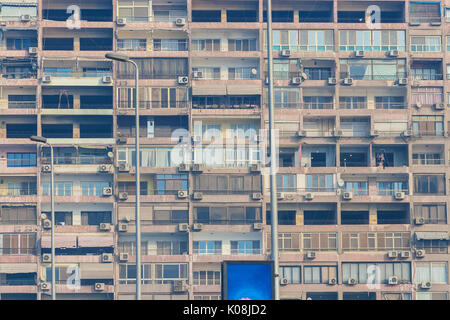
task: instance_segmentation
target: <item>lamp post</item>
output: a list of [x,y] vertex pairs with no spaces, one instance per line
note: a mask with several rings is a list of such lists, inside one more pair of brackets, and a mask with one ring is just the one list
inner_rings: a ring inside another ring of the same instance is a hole
[[272,0],[267,0],[267,40],[268,46],[267,50],[268,54],[268,77],[269,83],[268,88],[269,116],[270,148],[271,163],[270,166],[270,195],[271,217],[271,235],[272,259],[274,263],[275,285],[275,300],[279,300],[279,291],[280,287],[279,278],[279,261],[278,238],[278,215],[277,196],[276,173],[278,159],[275,158],[276,153],[276,149],[274,129],[274,106],[273,83],[273,44],[272,21]]
[[135,74],[135,103],[136,135],[135,139],[136,179],[136,206],[135,210],[136,230],[136,300],[141,300],[141,239],[140,216],[140,158],[139,129],[139,89],[138,85],[139,77],[139,72],[137,64],[133,61],[126,55],[121,53],[112,52],[105,54],[105,57],[112,60],[129,63],[134,66]]
[[31,136],[29,140],[36,142],[46,145],[50,146],[51,158],[51,181],[50,186],[51,208],[51,275],[52,273],[51,288],[52,286],[51,292],[52,300],[56,300],[56,292],[55,285],[56,281],[55,272],[55,223],[54,200],[54,157],[53,146],[47,142],[47,138],[40,136]]

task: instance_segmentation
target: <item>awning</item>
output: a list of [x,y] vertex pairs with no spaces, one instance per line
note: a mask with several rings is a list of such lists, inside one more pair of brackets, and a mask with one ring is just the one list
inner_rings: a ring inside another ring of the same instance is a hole
[[113,235],[101,236],[85,235],[87,236],[78,236],[78,247],[82,248],[83,247],[113,247]]
[[36,273],[37,271],[37,264],[31,263],[0,263],[0,273],[10,273],[8,274],[15,273]]
[[[77,237],[74,235],[55,235],[55,247],[58,248],[76,248],[77,246]],[[51,248],[51,237],[49,236],[43,236],[41,239],[41,247],[44,248]]]
[[448,240],[448,232],[415,232],[416,241],[417,240]]
[[262,94],[262,90],[261,86],[248,85],[238,86],[233,85],[228,85],[227,88],[227,94],[230,95],[260,95]]
[[220,95],[224,96],[227,94],[227,90],[226,86],[221,85],[223,86],[193,86],[192,89],[192,95],[199,95],[203,96],[212,95]]
[[112,279],[113,277],[114,264],[112,263],[80,263],[80,273],[81,279]]

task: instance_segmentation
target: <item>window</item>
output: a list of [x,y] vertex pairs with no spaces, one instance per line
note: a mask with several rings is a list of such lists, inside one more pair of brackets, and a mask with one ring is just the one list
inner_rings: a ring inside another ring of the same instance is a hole
[[424,249],[426,253],[431,254],[447,254],[448,252],[448,241],[446,240],[427,240],[423,239],[425,240],[417,240],[416,243],[416,248],[419,249]]
[[340,44],[339,51],[354,51],[358,50],[380,52],[384,52],[392,50],[405,51],[406,48],[405,43],[405,31],[388,30],[378,31],[368,31],[346,30],[342,30],[340,33]]
[[321,68],[305,67],[304,70],[308,80],[328,80],[328,78],[332,77],[331,70],[331,68]]
[[[181,280],[188,281],[188,263],[182,263],[174,264],[168,263],[142,263],[142,284],[172,284],[176,280]],[[136,264],[119,264],[119,284],[136,284]]]
[[228,51],[256,51],[257,49],[257,40],[255,39],[228,39]]
[[444,98],[443,97],[443,88],[439,87],[420,87],[416,88],[412,88],[411,93],[411,103],[416,105],[431,106],[437,103],[442,103]]
[[323,192],[332,191],[334,190],[333,179],[333,175],[306,175],[306,191],[319,192]]
[[410,48],[411,52],[442,52],[441,37],[439,36],[412,36],[411,39],[411,46]]
[[279,267],[280,271],[280,278],[283,279],[283,278],[287,279],[288,283],[291,284],[300,284],[301,282],[301,270],[300,266],[281,266]]
[[281,192],[293,192],[297,191],[297,176],[294,174],[278,174],[276,178],[277,178],[277,190]]
[[202,241],[193,241],[193,254],[201,255],[210,254],[214,254],[212,255],[218,254],[222,254],[222,242],[220,241],[209,241],[206,240]]
[[221,39],[192,39],[192,51],[221,51],[220,40]]
[[444,132],[443,123],[443,116],[420,116],[412,115],[412,124],[413,134],[416,136],[443,136]]
[[[140,71],[139,74],[140,79],[177,79],[178,76],[184,76],[188,75],[188,61],[184,58],[134,58],[133,61],[135,61]],[[134,79],[134,67],[126,63],[124,64],[116,64],[117,76],[118,79]]]
[[258,67],[231,67],[233,68],[228,68],[228,80],[252,80],[259,79],[258,71]]
[[[60,226],[69,225],[73,225],[72,220],[72,212],[60,211],[56,211],[55,214],[55,225],[62,225]],[[41,213],[46,214],[47,218],[47,219],[51,220],[51,212],[48,212],[44,211]]]
[[[289,80],[293,77],[300,76],[301,64],[300,59],[274,59],[274,80]],[[266,69],[266,77],[267,75],[267,67],[268,63],[266,59],[265,63]]]
[[221,272],[219,271],[193,271],[193,285],[220,285],[221,283]]
[[36,167],[36,153],[7,153],[7,166],[10,167]]
[[103,189],[109,187],[110,187],[110,183],[106,182],[95,181],[93,182],[81,182],[81,186],[82,196],[102,196],[103,194]]
[[118,50],[123,51],[146,51],[147,47],[147,44],[146,39],[117,39],[117,46]]
[[396,80],[399,78],[405,78],[406,76],[405,59],[341,59],[340,62],[341,78],[345,78],[349,77],[355,80]]
[[427,282],[436,283],[447,284],[448,280],[447,267],[447,262],[416,262],[415,271],[416,276],[415,281],[417,283]]
[[10,234],[6,233],[2,233],[0,236],[0,243],[2,243],[2,246],[0,246],[0,255],[29,255],[34,254],[36,243],[36,234],[32,233]]
[[261,214],[261,208],[259,207],[231,206],[233,207],[222,206],[220,207],[210,206],[212,207],[197,207],[193,210],[195,211],[194,218],[196,223],[213,224],[249,224],[262,221]]
[[368,195],[368,182],[366,181],[346,181],[344,187],[345,191],[348,192],[352,192],[354,196],[363,196]]
[[448,300],[448,292],[416,292],[416,300]]
[[[301,51],[334,51],[334,39],[332,30],[273,30],[273,50],[276,51],[284,50]],[[267,32],[264,32],[265,39],[264,44],[265,49],[267,50]]]
[[[56,266],[55,267],[55,280],[56,284],[63,284],[67,283],[69,276],[70,278],[70,273],[68,273],[68,267]],[[52,268],[50,267],[46,267],[45,270],[45,279],[47,282],[52,281]]]
[[445,195],[445,182],[444,175],[419,175],[415,174],[414,177],[414,192],[417,194],[428,194]]
[[261,192],[261,177],[253,175],[236,176],[214,175],[198,175],[194,177],[194,191],[203,192],[207,194],[240,194],[257,192]]
[[99,225],[102,223],[112,223],[112,212],[108,211],[99,211],[89,212],[81,211],[81,225]]
[[404,97],[398,96],[382,96],[380,97],[375,97],[375,101],[376,109],[405,109],[406,105],[404,101]]
[[[298,89],[284,88],[274,88],[274,100],[275,108],[298,108],[299,106],[300,97],[300,93]],[[266,95],[266,102],[267,100],[267,93]]]
[[[120,253],[127,253],[132,256],[136,256],[136,241],[127,241],[119,240],[118,244],[118,248]],[[148,241],[141,241],[141,255],[148,255]]]
[[202,77],[198,79],[205,80],[219,80],[221,79],[221,75],[220,68],[214,67],[193,67],[192,70],[194,72],[200,72],[202,73]]
[[422,23],[441,22],[441,8],[440,10],[441,2],[439,1],[410,1],[409,14],[410,22],[417,23]]
[[357,97],[353,96],[355,97],[341,97],[339,98],[340,108],[343,109],[367,109],[367,104],[366,97]]
[[406,192],[407,194],[408,188],[408,183],[404,182],[382,181],[384,182],[377,182],[377,195],[384,196],[391,196],[395,195],[396,192]]
[[187,49],[187,39],[154,39],[153,42],[153,50],[156,51],[186,51]]
[[145,22],[149,20],[149,10],[150,12],[149,2],[144,0],[118,0],[118,16],[121,18],[125,18],[129,21],[136,22]]
[[333,109],[333,97],[317,96],[304,96],[303,99],[303,109]]
[[155,187],[156,187],[155,194],[161,195],[172,194],[177,194],[179,190],[188,190],[188,174],[156,174]]
[[371,283],[378,284],[387,284],[389,277],[396,276],[400,283],[411,283],[411,266],[409,262],[397,262],[393,263],[342,263],[342,271],[343,283],[347,283],[350,278],[355,279],[360,284],[367,284]]
[[337,266],[304,266],[304,284],[327,284],[329,280],[334,279],[337,281]]
[[22,15],[30,15],[34,21],[37,16],[37,3],[32,3],[32,0],[27,3],[19,2],[3,2],[2,5],[0,18],[5,21],[20,21]]
[[302,233],[303,241],[303,250],[308,251],[306,250],[319,251],[337,251],[337,233]]
[[159,255],[183,255],[187,254],[188,250],[188,246],[187,241],[156,241],[156,254]]
[[446,204],[418,204],[414,206],[414,214],[415,218],[425,218],[425,223],[430,224],[447,224],[446,211]]
[[36,182],[8,182],[8,186],[7,188],[8,192],[8,196],[25,196],[36,195]]
[[[72,194],[72,183],[70,182],[55,182],[54,187],[55,187],[54,194],[57,196],[71,196]],[[43,183],[43,187],[42,195],[45,196],[50,196],[50,183]]]
[[36,207],[31,207],[10,206],[4,205],[0,207],[0,225],[5,225],[18,224],[25,225],[30,224],[35,225],[37,221],[36,212]]
[[231,249],[231,254],[234,255],[245,255],[260,254],[260,241],[244,240],[239,240],[237,241],[230,241]]
[[[372,251],[395,250],[409,250],[411,246],[410,241],[410,232],[345,232],[342,235],[342,247],[343,251]],[[346,213],[350,213],[352,211],[346,211]]]
[[[147,87],[140,87],[139,94],[140,92],[140,101],[139,99],[140,108],[185,108],[187,105],[187,88],[169,88]],[[119,87],[117,92],[118,100],[118,108],[135,108],[135,89],[130,87]]]
[[23,109],[30,108],[34,109],[36,106],[36,95],[8,95],[8,108],[11,109]]

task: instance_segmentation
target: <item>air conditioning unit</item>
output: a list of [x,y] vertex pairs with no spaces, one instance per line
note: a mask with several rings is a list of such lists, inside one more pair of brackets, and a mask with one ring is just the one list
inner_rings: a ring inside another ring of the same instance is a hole
[[118,167],[118,171],[121,172],[129,172],[130,170],[130,166],[126,163],[120,163]]
[[112,187],[104,187],[103,190],[103,196],[112,196],[113,192]]
[[343,84],[346,85],[352,85],[353,83],[353,79],[351,78],[344,78]]
[[111,253],[103,253],[101,256],[101,262],[106,263],[114,262],[113,261],[113,254]]
[[429,23],[431,24],[429,25],[434,26],[441,26],[441,22],[439,21],[433,21]]
[[316,253],[314,251],[310,251],[306,253],[306,258],[309,259],[315,259],[316,257]]
[[353,197],[353,193],[351,192],[344,192],[343,195],[343,199],[347,200],[351,200]]
[[95,291],[104,291],[105,289],[105,284],[103,283],[95,283],[94,288]]
[[41,169],[42,172],[45,173],[50,173],[52,170],[52,166],[50,165],[43,165]]
[[333,130],[333,136],[335,137],[339,137],[343,136],[343,130],[339,129],[335,130]]
[[388,51],[388,56],[391,57],[398,57],[399,55],[399,51],[397,50],[392,50]]
[[118,227],[118,231],[121,232],[127,232],[128,230],[128,223],[124,222],[119,222]]
[[445,110],[445,104],[443,103],[436,103],[434,106],[435,110]]
[[400,134],[404,137],[411,137],[412,135],[411,131],[409,130],[405,130]]
[[52,225],[51,220],[47,219],[45,219],[42,224],[43,228],[46,229],[51,229]]
[[31,16],[29,15],[21,15],[21,18],[20,18],[22,22],[27,22],[31,20]]
[[357,280],[353,278],[349,278],[347,281],[347,284],[350,285],[355,285],[357,284]]
[[364,51],[362,50],[359,50],[355,51],[355,57],[364,57]]
[[185,18],[177,18],[175,22],[176,25],[179,26],[183,26],[187,23],[186,22]]
[[297,133],[297,137],[306,137],[307,135],[307,131],[305,130],[298,130]]
[[410,251],[401,251],[400,254],[400,258],[405,259],[410,258],[411,254]]
[[288,285],[289,284],[289,280],[286,278],[280,278],[280,284],[283,285]]
[[28,49],[28,53],[31,55],[36,55],[38,52],[38,48],[36,47],[29,47]]
[[111,224],[109,223],[100,223],[99,227],[100,231],[110,231],[111,227]]
[[408,79],[406,78],[401,78],[399,79],[398,80],[398,85],[407,85],[408,83]]
[[261,172],[261,165],[259,164],[251,164],[250,168],[249,168],[251,173],[257,173]]
[[193,195],[193,199],[196,200],[202,200],[203,196],[204,195],[200,192],[194,192]]
[[203,78],[203,72],[201,71],[193,71],[193,78],[195,79],[199,79]]
[[128,261],[129,259],[129,254],[127,253],[120,253],[119,256],[119,261],[124,262]]
[[336,278],[330,278],[328,281],[328,285],[336,285],[337,283],[337,282]]
[[188,172],[189,170],[190,169],[188,164],[183,163],[179,165],[178,168],[178,172]]
[[395,192],[394,197],[397,200],[403,200],[405,197],[405,192]]
[[265,80],[265,85],[269,85],[269,77],[266,77]]
[[113,77],[109,76],[106,75],[102,77],[102,81],[103,83],[108,84],[112,83],[112,78]]
[[422,24],[420,23],[421,22],[411,21],[409,23],[410,26],[419,26]]
[[398,257],[398,252],[396,251],[388,251],[387,256],[388,258],[393,259]]
[[198,223],[197,223],[193,225],[193,230],[196,231],[201,231],[203,227],[202,224]]
[[178,84],[188,84],[189,80],[189,77],[187,76],[178,76]]
[[182,280],[174,280],[173,285],[173,292],[185,292],[187,290],[185,282]]
[[421,102],[417,102],[415,105],[416,108],[419,109],[423,107],[421,106],[423,106]]
[[199,143],[201,143],[202,139],[202,136],[196,135],[197,136],[192,136],[192,142],[196,144]]
[[261,223],[253,223],[253,229],[256,230],[262,230],[263,228],[263,224]]
[[306,193],[305,195],[305,199],[308,200],[313,200],[314,198],[314,194],[312,193]]
[[261,200],[263,196],[262,197],[262,193],[258,193],[259,192],[255,193],[252,193],[252,200]]
[[388,284],[391,285],[397,285],[399,283],[398,278],[399,277],[394,276],[390,276],[388,279]]
[[125,26],[127,22],[126,19],[127,18],[117,18],[116,23],[118,26]]
[[281,192],[278,192],[277,195],[277,199],[280,200],[284,200],[285,198],[285,193]]
[[333,77],[329,78],[328,79],[328,85],[336,85],[337,83],[337,79]]
[[414,221],[415,225],[424,225],[425,223],[426,222],[424,217],[419,217],[421,218],[415,218]]
[[291,55],[291,51],[289,50],[281,50],[280,52],[280,56],[285,57],[289,57]]
[[425,256],[425,250],[421,249],[419,249],[415,251],[415,257],[418,258],[424,258]]
[[181,199],[183,199],[187,198],[188,194],[189,193],[185,190],[179,190],[177,194],[177,197]]
[[119,144],[126,144],[127,142],[127,138],[125,137],[118,137],[117,142]]
[[42,282],[40,285],[40,289],[43,291],[49,291],[51,287],[51,284],[48,282]]
[[189,230],[189,225],[186,223],[182,223],[178,224],[178,231],[181,232],[188,232]]
[[430,289],[432,285],[431,286],[431,282],[421,282],[419,286],[421,289]]
[[44,75],[42,78],[42,83],[50,83],[51,81],[51,76],[49,75]]
[[127,200],[128,198],[128,193],[126,192],[119,192],[118,196],[119,200]]
[[204,166],[200,164],[193,164],[191,170],[192,172],[196,172],[199,173],[203,172]]
[[291,80],[291,84],[297,85],[301,84],[302,80],[302,78],[300,77],[293,77]]
[[47,253],[46,254],[42,254],[42,263],[50,263],[52,260],[52,255]]
[[371,129],[370,134],[372,137],[376,137],[379,136],[379,131],[377,130],[372,130]]
[[103,172],[104,173],[110,171],[107,169],[109,169],[107,165],[103,164],[101,165],[100,165],[98,170],[99,172]]

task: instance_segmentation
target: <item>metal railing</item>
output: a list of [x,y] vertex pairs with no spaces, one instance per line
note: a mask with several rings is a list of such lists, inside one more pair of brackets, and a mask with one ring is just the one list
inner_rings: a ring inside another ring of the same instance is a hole
[[263,253],[262,249],[258,249],[254,248],[256,249],[231,249],[230,252],[231,255],[258,255]]
[[442,51],[442,47],[439,43],[439,45],[429,45],[415,44],[411,44],[410,47],[410,51],[413,52],[440,52]]
[[195,189],[194,187],[194,192],[201,192],[206,195],[245,195],[254,193],[261,192],[261,189],[243,190],[222,189]]
[[255,223],[262,223],[262,219],[245,219],[241,220],[229,219],[196,219],[193,223],[198,223],[210,225],[249,225]]
[[[435,74],[417,73],[413,73],[415,74],[411,74],[410,79],[414,81],[415,80],[443,80],[443,74]],[[448,80],[448,76],[447,74],[447,78]]]
[[[304,188],[292,187],[283,187],[278,185],[277,187],[277,191],[280,192],[290,193],[295,194],[307,193],[312,192],[318,193],[323,192],[335,192],[337,188],[338,187],[308,187]],[[265,189],[269,190],[269,187]]]
[[141,220],[141,224],[144,225],[176,225],[189,222],[187,218],[185,219],[177,219],[159,220]]
[[443,165],[445,162],[445,160],[441,158],[442,159],[425,159],[427,158],[421,159],[414,159],[413,157],[412,162],[412,164],[415,165]]
[[0,247],[0,256],[3,255],[36,255],[37,251],[37,249],[35,248],[16,248],[4,247]]
[[195,249],[194,247],[193,252],[193,254],[196,255],[221,255],[223,254],[222,249]]
[[[273,50],[276,51],[286,50],[297,51],[310,51],[314,52],[329,51],[334,51],[334,45],[273,45]],[[267,44],[265,44],[265,51],[267,51]]]
[[259,108],[259,104],[247,104],[243,103],[241,104],[232,104],[234,105],[228,104],[215,104],[207,105],[193,104],[192,107],[194,109],[252,109]]
[[188,41],[186,40],[181,41],[176,39],[164,39],[156,40],[157,39],[153,40],[153,51],[187,51],[188,49]]
[[[139,105],[140,109],[165,109],[184,108],[188,108],[189,104],[189,101],[177,101],[173,102],[153,101],[147,101],[143,100],[145,101],[139,101]],[[130,101],[118,101],[118,108],[121,109],[134,109],[134,103],[130,103]]]
[[0,225],[35,225],[37,224],[37,220],[35,219],[29,219],[21,220],[17,219],[11,220],[12,219],[7,220],[3,218],[4,219],[0,219]]
[[[127,21],[132,22],[174,22],[179,18],[183,18],[187,20],[187,12],[182,13],[178,10],[174,11],[170,10],[165,10],[163,11],[153,11],[154,16],[140,17],[134,17],[130,16],[124,17],[119,17],[121,18],[125,18]],[[159,13],[164,12],[164,13],[168,12],[168,15],[163,15]]]
[[350,103],[344,102],[340,102],[339,104],[339,108],[342,109],[367,109],[367,102],[348,102]]
[[112,72],[110,71],[85,71],[81,72],[69,71],[44,71],[44,75],[46,76],[59,77],[95,77],[112,76]]
[[402,73],[401,74],[397,73],[396,75],[391,74],[387,75],[376,74],[372,75],[352,74],[347,75],[345,76],[341,76],[341,79],[347,78],[351,78],[354,80],[397,80],[401,78],[406,78],[406,74]]
[[360,45],[339,45],[339,51],[361,51],[359,50],[370,52],[385,52],[393,50],[403,51],[402,52],[406,51],[406,46],[402,45],[396,45],[378,46],[370,45],[372,46]]
[[29,285],[33,286],[36,285],[36,279],[28,279],[30,280],[22,279],[6,279],[2,281],[0,281],[0,286],[25,286]]
[[301,102],[283,103],[279,103],[275,102],[275,108],[280,109],[298,109],[313,110],[330,109],[334,109],[334,103],[310,102]]
[[35,109],[36,107],[36,101],[8,101],[8,109]]
[[[110,158],[103,156],[61,156],[58,155],[54,156],[54,164],[112,164],[112,160]],[[50,164],[52,162],[51,161],[50,157],[42,157],[41,161],[46,164]]]
[[402,103],[393,103],[377,102],[375,103],[376,109],[388,109],[386,110],[395,109],[406,109],[408,108],[408,104]]
[[409,189],[396,189],[398,188],[392,189],[381,189],[377,188],[377,195],[380,196],[393,196],[397,193],[395,192],[403,192],[406,194],[404,195],[409,195]]
[[[0,16],[0,21],[3,22],[18,22],[22,21],[22,15],[18,15],[20,16]],[[30,21],[37,21],[37,16],[31,16],[30,14]]]
[[7,72],[3,74],[2,73],[2,78],[9,79],[36,79],[37,77],[37,73],[31,72]]
[[37,195],[37,191],[36,186],[32,186],[34,187],[18,188],[10,188],[6,187],[4,188],[0,188],[0,196],[16,197],[25,196],[30,196]]

